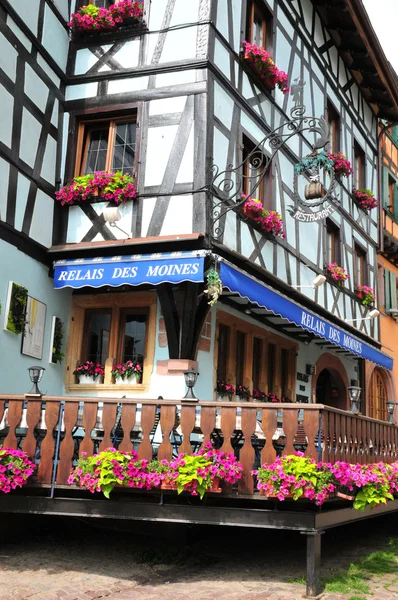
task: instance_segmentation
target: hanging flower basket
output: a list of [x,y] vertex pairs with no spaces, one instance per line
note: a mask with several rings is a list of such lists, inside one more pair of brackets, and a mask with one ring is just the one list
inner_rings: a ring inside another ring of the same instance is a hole
[[267,232],[272,234],[276,237],[279,236],[285,239],[286,237],[283,227],[283,223],[281,215],[276,211],[269,211],[263,208],[263,204],[259,200],[251,198],[250,196],[242,195],[242,198],[246,199],[243,205],[242,212],[248,218],[256,223],[260,227],[263,232]]
[[285,94],[289,93],[288,74],[278,69],[275,64],[270,54],[262,47],[255,44],[251,44],[247,41],[243,41],[244,59],[249,64],[256,73],[262,82],[268,89],[272,90],[277,87]]
[[60,201],[62,207],[65,203],[70,206],[76,203],[93,200],[99,200],[113,203],[116,205],[124,204],[129,200],[136,198],[136,191],[133,178],[118,171],[114,173],[101,171],[90,174],[74,178],[72,182],[55,193],[56,200]]
[[355,189],[354,187],[353,191],[352,196],[357,205],[365,211],[369,211],[378,206],[379,202],[374,196],[372,190],[362,189]]
[[115,30],[119,26],[134,24],[141,21],[143,14],[143,4],[139,2],[131,0],[123,0],[112,5],[108,8],[99,8],[92,4],[80,8],[77,12],[72,14],[68,25],[73,33],[82,34],[98,33]]

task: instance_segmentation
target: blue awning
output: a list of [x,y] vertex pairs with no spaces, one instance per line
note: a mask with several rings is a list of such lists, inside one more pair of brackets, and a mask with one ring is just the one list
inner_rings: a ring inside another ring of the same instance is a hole
[[148,255],[119,256],[109,257],[58,261],[54,263],[54,287],[58,289],[68,287],[75,289],[86,287],[97,288],[105,286],[117,287],[125,285],[135,286],[145,284],[157,285],[163,283],[204,282],[204,251],[187,252],[160,253]]
[[221,261],[220,270],[220,275],[224,288],[250,301],[295,325],[355,355],[370,361],[388,370],[392,370],[393,364],[393,359],[369,344],[357,338],[345,330],[320,317],[315,313],[306,309],[252,277],[238,270],[228,263]]

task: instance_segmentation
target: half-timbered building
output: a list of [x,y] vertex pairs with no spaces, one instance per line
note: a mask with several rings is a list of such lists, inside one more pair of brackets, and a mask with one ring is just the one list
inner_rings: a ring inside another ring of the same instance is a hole
[[[369,41],[343,0],[324,6],[324,2],[192,2],[156,0],[146,4],[143,21],[110,32],[68,35],[67,19],[74,7],[67,2],[33,2],[31,19],[22,13],[17,2],[3,3],[3,106],[4,116],[3,167],[5,187],[2,204],[2,242],[11,258],[4,266],[2,301],[6,307],[10,280],[27,288],[29,296],[47,305],[41,353],[49,392],[113,394],[112,365],[136,354],[143,363],[143,376],[140,387],[118,391],[149,395],[180,395],[184,389],[182,372],[195,362],[202,374],[196,386],[199,397],[213,398],[217,379],[295,400],[328,402],[341,408],[348,408],[347,387],[354,380],[365,387],[364,361],[367,357],[382,368],[391,366],[390,358],[380,355],[379,324],[355,295],[357,285],[376,287],[377,211],[364,211],[352,198],[353,187],[377,190],[377,118],[394,114],[394,82],[374,36],[370,38],[381,60],[371,62],[365,48]],[[271,133],[275,130],[282,135],[294,120],[298,101],[308,117],[324,117],[331,133],[324,149],[345,154],[355,169],[353,175],[336,183],[326,216],[307,222],[298,219],[293,209],[306,181],[295,181],[294,165],[311,151],[317,132],[296,132],[275,153]],[[121,206],[117,229],[103,219],[107,201],[92,200],[63,206],[53,200],[54,191],[75,177],[102,170],[133,174],[138,197]],[[241,53],[243,39],[268,49],[278,66],[288,73],[291,87],[303,86],[296,95],[270,91]],[[281,213],[286,239],[265,233],[236,205],[239,192],[251,195],[252,184],[265,209]],[[227,290],[211,310],[203,293],[205,274],[212,267],[227,277],[239,271],[242,282]],[[9,349],[3,368],[11,375],[11,391],[21,391],[22,381],[16,374],[30,359],[20,353],[21,339],[6,328],[2,336]],[[105,365],[104,382],[84,390],[73,370],[88,358]],[[53,316],[64,323],[65,362],[49,365]],[[310,286],[328,263],[338,263],[350,276],[342,288],[329,279],[319,289]],[[267,305],[267,288],[291,303],[287,308],[298,311],[294,318]],[[122,277],[89,281],[91,266],[104,262]],[[247,276],[264,286],[261,302],[246,297]],[[220,170],[234,187],[232,194],[221,193]],[[253,151],[261,154],[264,173],[253,165]],[[174,264],[171,252],[182,252],[188,263]],[[141,264],[139,276],[134,281],[127,265]],[[55,261],[56,291],[47,268]],[[84,260],[84,273],[74,268]]]
[[[378,375],[390,397],[394,392],[391,344],[381,342],[380,316],[356,294],[358,286],[376,289],[381,278],[378,263],[380,216],[393,220],[387,212],[363,207],[352,190],[367,189],[378,195],[379,122],[398,120],[398,86],[360,0],[146,0],[142,17],[103,31],[71,30],[67,22],[83,3],[78,0],[0,0],[0,174],[3,192],[0,201],[0,292],[3,326],[0,332],[2,392],[20,396],[0,398],[0,410],[8,409],[6,442],[12,446],[27,418],[27,437],[18,436],[27,451],[36,451],[35,427],[45,432],[40,448],[38,482],[55,492],[64,485],[75,455],[117,444],[121,426],[123,451],[139,443],[141,457],[151,458],[154,446],[160,458],[215,436],[224,449],[239,452],[246,472],[238,488],[243,497],[253,500],[253,465],[274,458],[276,451],[301,448],[317,459],[373,461],[382,454],[387,461],[396,457],[396,428],[349,414],[349,387],[360,387],[366,399]],[[135,193],[118,207],[97,189],[73,201],[54,195],[76,178],[86,178],[96,172],[117,172],[134,179]],[[237,524],[234,503],[227,519],[210,507],[205,518],[199,507],[174,509],[144,504],[121,509],[109,502],[107,516]],[[320,530],[350,520],[346,515],[322,518],[312,515],[299,527],[292,512],[282,524],[264,510],[260,520],[245,511],[239,525],[299,528],[309,535],[310,577],[318,568]],[[44,406],[31,398],[26,417],[27,368],[33,363],[46,369],[39,387],[48,394]],[[135,384],[115,379],[113,368],[130,360],[140,365],[142,375]],[[194,390],[200,401],[197,407],[180,402],[185,393],[184,371],[200,371]],[[330,154],[344,153],[354,172],[345,177],[321,162]],[[269,52],[279,70],[266,77],[250,51]],[[74,371],[88,360],[103,367],[104,375],[87,382]],[[219,380],[242,392],[215,404]],[[254,394],[258,399],[289,402],[283,405],[228,403]],[[383,420],[368,397],[361,409]],[[68,499],[53,503],[63,515],[72,510]],[[339,267],[348,277],[334,280],[327,265]],[[92,0],[88,4],[110,10],[112,2]],[[39,491],[36,511],[49,510]],[[101,502],[90,514],[105,514]],[[312,580],[309,590],[316,593],[320,585]],[[20,497],[17,510],[27,510]],[[0,510],[13,509],[4,500]],[[384,252],[390,251],[384,234]]]

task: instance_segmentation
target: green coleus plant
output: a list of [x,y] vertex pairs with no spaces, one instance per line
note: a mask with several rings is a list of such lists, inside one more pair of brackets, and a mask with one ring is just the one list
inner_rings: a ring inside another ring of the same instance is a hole
[[184,455],[184,457],[176,461],[175,466],[178,470],[178,475],[175,479],[175,481],[179,495],[184,491],[190,491],[191,488],[194,488],[196,492],[200,497],[202,499],[207,489],[211,488],[212,480],[210,469],[213,463],[212,459],[200,454],[196,454],[194,455]]

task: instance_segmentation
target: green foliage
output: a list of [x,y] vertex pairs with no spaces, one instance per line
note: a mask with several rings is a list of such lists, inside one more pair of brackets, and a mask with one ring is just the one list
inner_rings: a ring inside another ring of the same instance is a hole
[[109,499],[111,493],[116,484],[123,485],[123,480],[118,477],[115,473],[115,461],[122,467],[127,468],[130,458],[125,454],[114,451],[102,451],[99,455],[89,456],[82,456],[78,461],[76,469],[81,470],[78,474],[82,480],[88,475],[96,481],[96,487],[100,488],[105,497]]
[[25,318],[27,301],[28,291],[26,288],[15,283],[13,283],[12,287],[9,311],[7,321],[7,330],[16,334],[24,333],[25,323]]
[[295,165],[294,169],[297,174],[301,174],[308,169],[318,168],[319,167],[329,170],[333,169],[334,164],[333,160],[329,158],[327,152],[321,151],[320,153],[308,155],[302,158],[300,162]]
[[[133,184],[134,180],[131,176],[125,175],[120,171],[116,171],[118,172],[112,173],[112,177],[108,184],[101,188],[101,194],[107,194],[109,193],[113,194],[117,189],[124,188],[128,182],[129,183]],[[81,187],[85,189],[93,184],[95,178],[95,174],[87,174],[87,175],[75,177],[74,182],[77,187]]]
[[210,269],[206,277],[207,281],[207,288],[205,292],[210,298],[208,304],[212,306],[216,303],[223,290],[222,282],[217,271],[214,269]]
[[393,495],[389,491],[389,485],[380,483],[376,486],[372,483],[363,486],[357,493],[353,505],[354,508],[358,510],[364,511],[367,506],[373,508],[381,504],[386,504],[388,499],[393,500]]
[[210,472],[203,473],[212,465],[212,460],[202,455],[185,455],[184,458],[185,466],[179,466],[178,471],[178,476],[175,480],[177,484],[177,489],[179,494],[184,491],[185,487],[193,482],[197,482],[196,490],[201,499],[203,498],[204,494],[209,487],[211,487],[211,477]]
[[54,329],[53,341],[52,358],[52,363],[61,363],[64,358],[65,354],[61,351],[62,349],[62,344],[64,335],[63,328],[63,321],[56,317]]
[[[352,592],[363,594],[367,594],[371,591],[368,582],[372,575],[378,575],[398,573],[398,565],[395,555],[398,551],[398,540],[391,540],[389,544],[388,551],[380,551],[374,552],[367,556],[362,558],[354,563],[351,563],[347,571],[337,573],[328,577],[324,582],[326,591],[335,593],[348,594]],[[363,597],[353,596],[352,599],[365,600]]]
[[88,4],[90,5],[84,6],[82,7],[79,12],[81,14],[85,14],[90,16],[94,18],[98,16],[99,12],[99,8],[93,4]]

